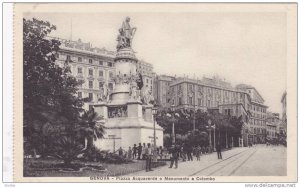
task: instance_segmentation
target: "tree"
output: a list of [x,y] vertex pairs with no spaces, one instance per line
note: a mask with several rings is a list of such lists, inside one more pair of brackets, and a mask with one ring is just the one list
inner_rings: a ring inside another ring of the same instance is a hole
[[80,83],[76,81],[76,79],[70,75],[70,70],[67,62],[63,65],[59,66],[56,62],[56,56],[59,50],[60,42],[57,40],[51,39],[47,39],[47,35],[52,31],[56,29],[56,27],[47,22],[33,18],[32,20],[23,19],[23,86],[23,94],[24,136],[28,141],[33,150],[41,150],[38,152],[44,152],[43,147],[38,147],[39,145],[44,143],[39,140],[45,140],[45,136],[42,131],[43,126],[48,123],[55,125],[58,123],[53,121],[52,115],[55,115],[55,120],[62,120],[65,122],[60,126],[64,126],[64,130],[67,132],[73,130],[77,123],[82,109],[83,101],[75,96],[77,91],[77,87]]
[[75,130],[75,131],[79,133],[79,137],[82,138],[87,141],[86,144],[86,149],[90,149],[93,145],[93,142],[98,139],[101,138],[103,138],[104,132],[104,128],[103,117],[98,115],[94,110],[95,109],[92,109],[88,111],[85,111],[81,117],[79,125]]
[[72,135],[66,134],[67,135],[63,135],[56,140],[54,142],[53,149],[52,147],[53,151],[50,155],[63,160],[66,167],[70,167],[73,160],[76,159],[79,154],[83,154],[84,152],[84,146],[73,137]]

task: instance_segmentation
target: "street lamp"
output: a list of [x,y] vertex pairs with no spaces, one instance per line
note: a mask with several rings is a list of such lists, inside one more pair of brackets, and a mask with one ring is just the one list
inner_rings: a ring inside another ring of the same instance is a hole
[[174,145],[176,141],[175,140],[175,105],[171,105],[172,117],[172,145]]
[[[212,146],[211,131],[212,128],[214,128],[214,129],[215,130],[215,128],[216,127],[211,125],[212,121],[212,120],[209,119],[208,121],[208,125],[210,125],[205,127],[208,129],[209,133],[209,152],[211,152]],[[215,138],[215,133],[216,132],[214,131],[214,136]],[[214,150],[215,148],[215,143],[214,144]],[[215,139],[213,140],[215,141]]]
[[159,110],[155,107],[152,108],[153,120],[153,128],[154,134],[153,132],[154,140],[154,149],[153,147],[154,151],[153,153],[154,157],[154,161],[155,163],[157,159],[156,152],[156,130],[155,123],[156,119],[155,118],[157,114],[157,110]]
[[214,132],[214,147],[213,151],[216,151],[216,141],[215,136],[216,138],[215,133],[216,126],[214,125],[210,126],[213,128]]
[[193,130],[194,132],[196,128],[195,127],[196,121],[196,117],[197,105],[194,105],[194,110],[193,123]]

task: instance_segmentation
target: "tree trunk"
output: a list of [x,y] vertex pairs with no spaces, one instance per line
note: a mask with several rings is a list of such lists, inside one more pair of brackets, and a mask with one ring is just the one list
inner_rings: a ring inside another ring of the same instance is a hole
[[92,137],[88,137],[87,140],[87,149],[88,149],[92,148],[93,144],[93,138]]
[[226,144],[226,148],[228,148],[228,143],[227,132],[227,128],[226,131],[226,135],[225,133],[226,138],[225,136]]
[[67,168],[68,167],[71,165],[71,159],[64,159],[64,164]]

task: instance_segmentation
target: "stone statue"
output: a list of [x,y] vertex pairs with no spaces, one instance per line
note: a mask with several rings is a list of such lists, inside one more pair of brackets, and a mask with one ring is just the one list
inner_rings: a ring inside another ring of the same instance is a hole
[[136,31],[136,29],[134,26],[133,28],[131,27],[129,21],[130,23],[130,18],[128,17],[127,16],[124,22],[123,20],[122,26],[119,30],[119,34],[117,39],[118,43],[117,48],[118,51],[123,48],[130,48],[131,46],[133,37]]
[[98,99],[98,103],[99,101],[102,102],[103,102],[105,97],[104,94],[103,88],[101,88],[100,91],[101,92],[97,95]]

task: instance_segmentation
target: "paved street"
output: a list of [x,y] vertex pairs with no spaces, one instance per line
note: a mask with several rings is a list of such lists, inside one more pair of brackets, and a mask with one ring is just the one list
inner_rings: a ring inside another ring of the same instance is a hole
[[130,176],[198,176],[277,176],[282,176],[286,175],[286,148],[282,146],[272,146],[258,145],[251,148],[235,148],[231,150],[223,152],[223,160],[217,160],[217,154],[215,153],[208,155],[201,156],[201,161],[196,161],[194,158],[194,161],[180,162],[178,169],[171,168],[173,169],[168,168],[170,163],[168,162],[167,166],[155,169],[154,171],[148,172],[142,171],[127,175]]

